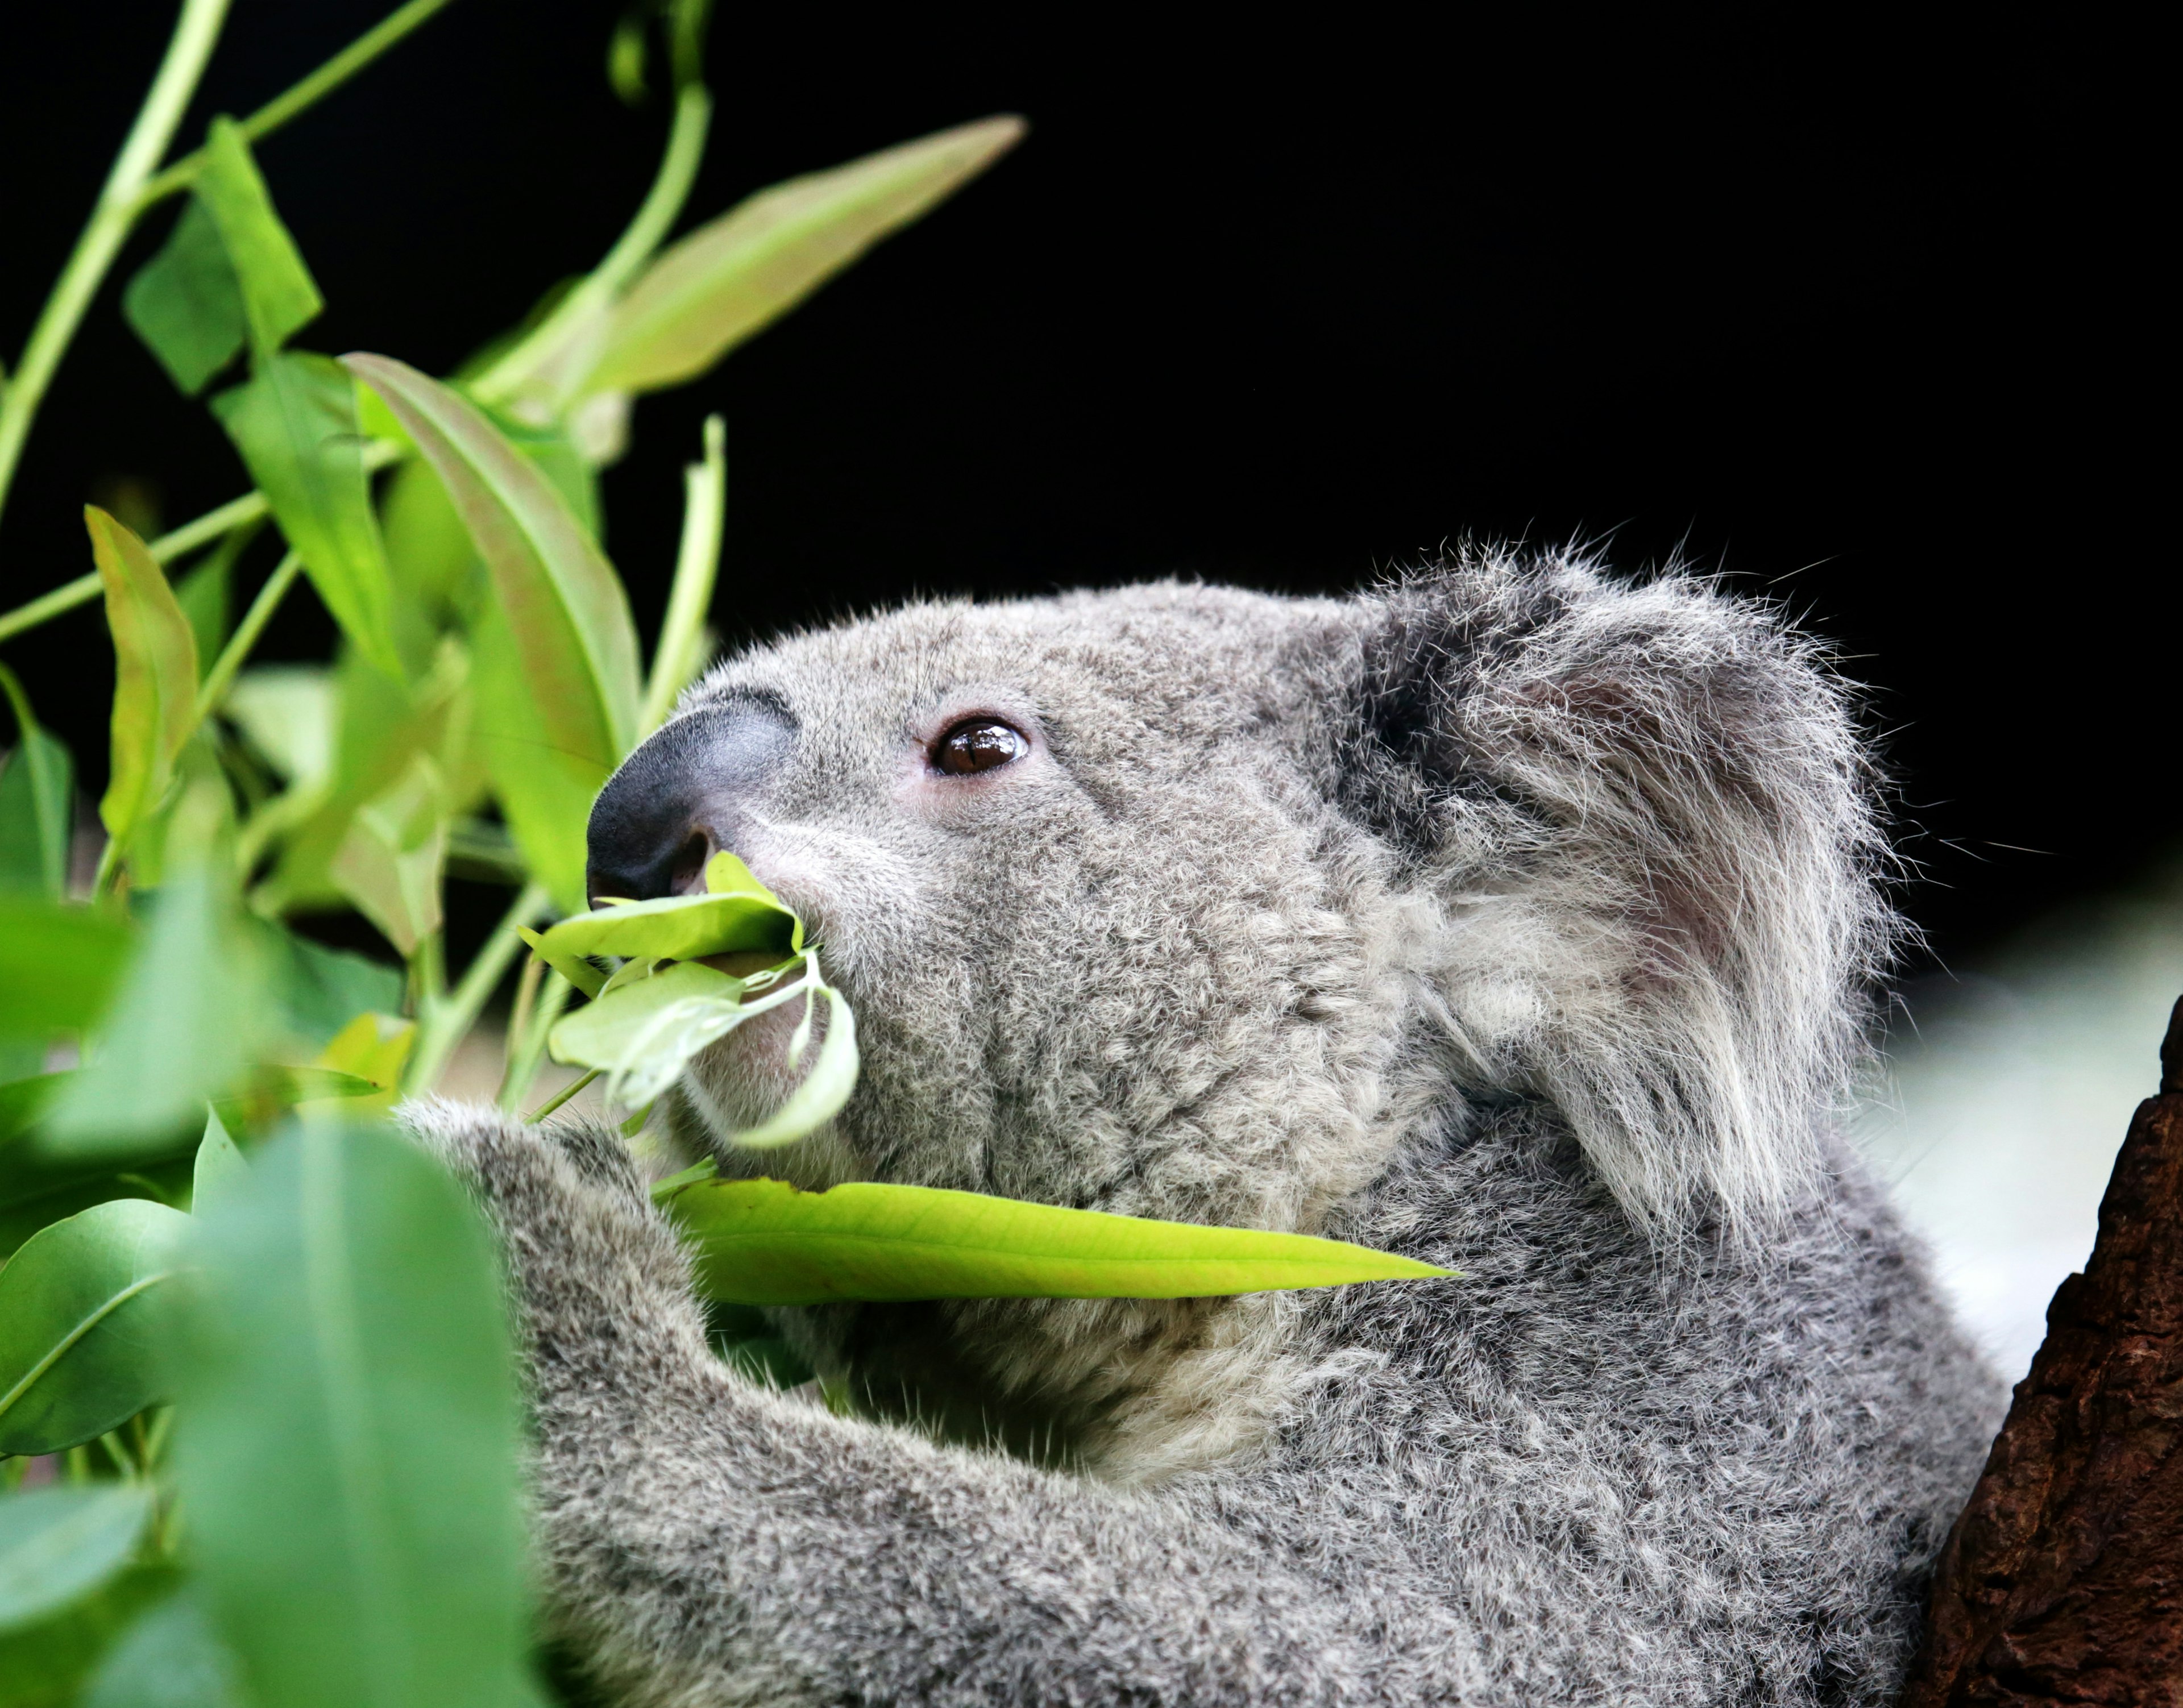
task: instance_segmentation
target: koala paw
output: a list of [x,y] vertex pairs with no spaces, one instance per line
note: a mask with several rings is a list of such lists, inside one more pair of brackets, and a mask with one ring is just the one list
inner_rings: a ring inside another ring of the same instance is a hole
[[608,1356],[648,1339],[703,1349],[703,1322],[692,1296],[686,1261],[674,1231],[653,1205],[636,1163],[614,1134],[593,1121],[570,1119],[535,1126],[491,1107],[428,1097],[407,1103],[395,1112],[404,1128],[469,1188],[499,1234],[514,1291],[527,1329],[535,1366],[581,1364],[584,1347]]

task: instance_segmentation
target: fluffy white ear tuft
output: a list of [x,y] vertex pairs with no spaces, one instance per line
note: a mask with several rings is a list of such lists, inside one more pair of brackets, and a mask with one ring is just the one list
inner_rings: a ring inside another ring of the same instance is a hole
[[1347,807],[1400,846],[1449,918],[1438,989],[1452,1029],[1490,1082],[1545,1095],[1561,1108],[1595,1168],[1636,1222],[1665,1236],[1709,1217],[1742,1234],[1761,1231],[1797,1201],[1819,1165],[1821,1128],[1838,1111],[1864,1049],[1867,990],[1890,956],[1898,926],[1877,884],[1889,857],[1873,815],[1873,778],[1840,683],[1772,609],[1676,574],[1641,586],[1617,584],[1575,556],[1526,561],[1468,549],[1455,561],[1369,596],[1355,664],[1356,703],[1341,726],[1335,790]]

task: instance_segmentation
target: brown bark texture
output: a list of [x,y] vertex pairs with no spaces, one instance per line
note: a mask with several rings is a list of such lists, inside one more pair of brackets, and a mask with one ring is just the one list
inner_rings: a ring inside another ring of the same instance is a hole
[[2046,1704],[2183,1708],[2183,1001],[2177,1003],[2162,1051],[2161,1093],[2139,1106],[2102,1203],[2097,1243],[2083,1273],[2069,1276],[2049,1304],[2047,1334],[1939,1562],[1926,1639],[1901,1708]]

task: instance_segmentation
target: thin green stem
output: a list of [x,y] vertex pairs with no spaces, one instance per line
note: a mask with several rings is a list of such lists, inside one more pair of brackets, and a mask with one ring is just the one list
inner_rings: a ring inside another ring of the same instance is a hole
[[[246,141],[253,142],[272,132],[343,84],[447,7],[453,0],[411,0],[296,84],[240,121],[238,127]],[[161,199],[189,186],[202,167],[203,156],[202,149],[175,163],[144,185],[136,203],[140,213]]]
[[551,1031],[567,1006],[575,988],[558,973],[550,973],[546,982],[547,987],[517,1044],[517,1052],[497,1100],[501,1107],[513,1110],[519,1108],[542,1066]]
[[88,221],[39,316],[0,404],[0,509],[4,502],[36,413],[68,347],[133,224],[140,191],[167,148],[201,77],[225,19],[230,0],[185,0],[169,46]]
[[284,557],[264,584],[201,684],[192,721],[200,724],[218,705],[281,601],[303,567],[300,555],[292,549]]
[[[267,516],[270,508],[263,494],[253,490],[147,543],[147,551],[163,565]],[[0,642],[99,597],[102,584],[94,570],[0,617]],[[406,447],[393,441],[375,440],[365,447],[362,458],[367,473],[374,473],[398,461],[407,454]]]
[[430,1090],[462,1037],[469,1030],[522,945],[518,929],[530,923],[547,906],[549,896],[543,885],[533,882],[521,891],[452,993],[442,995],[427,987],[419,1001],[419,1032],[404,1075],[406,1092],[413,1095]]
[[686,467],[686,508],[676,568],[641,714],[640,734],[648,734],[664,721],[676,698],[701,667],[703,632],[717,578],[724,532],[725,496],[725,435],[720,416],[708,416],[703,428],[704,461]]
[[711,99],[703,86],[692,83],[679,92],[673,125],[659,169],[642,205],[611,251],[537,327],[480,375],[469,389],[480,401],[500,403],[519,391],[558,357],[589,319],[604,309],[654,252],[681,212],[702,159],[711,116]]
[[525,1117],[526,1124],[536,1124],[557,1111],[600,1076],[602,1070],[594,1068],[580,1076],[546,1103]]

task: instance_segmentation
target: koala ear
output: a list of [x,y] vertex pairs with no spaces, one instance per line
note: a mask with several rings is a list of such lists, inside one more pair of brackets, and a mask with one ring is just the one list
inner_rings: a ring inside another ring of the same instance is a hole
[[1759,1229],[1796,1201],[1821,1163],[1824,1133],[1863,1054],[1867,984],[1888,957],[1896,923],[1875,884],[1887,856],[1873,817],[1871,779],[1840,685],[1769,608],[1675,574],[1640,586],[1616,584],[1573,557],[1528,561],[1468,551],[1458,560],[1363,600],[1347,704],[1336,727],[1332,790],[1342,807],[1386,840],[1445,914],[1433,982],[1455,1038],[1488,1082],[1547,1096],[1561,1109],[1599,1175],[1638,1223],[1665,1234],[1710,1217],[1740,1232]]

